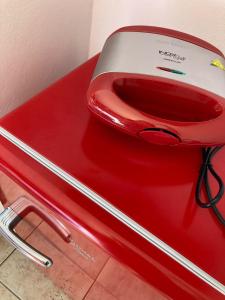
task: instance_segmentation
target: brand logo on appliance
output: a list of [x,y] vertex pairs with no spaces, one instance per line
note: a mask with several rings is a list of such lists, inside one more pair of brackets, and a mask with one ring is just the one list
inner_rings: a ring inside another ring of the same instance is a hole
[[171,59],[174,59],[178,61],[182,61],[186,60],[186,57],[178,55],[178,54],[170,52],[171,51],[167,51],[159,50],[159,54],[167,57]]
[[77,253],[87,260],[92,261],[90,262],[95,262],[95,257],[94,257],[85,250],[78,244],[73,240],[71,240],[70,243],[73,247]]

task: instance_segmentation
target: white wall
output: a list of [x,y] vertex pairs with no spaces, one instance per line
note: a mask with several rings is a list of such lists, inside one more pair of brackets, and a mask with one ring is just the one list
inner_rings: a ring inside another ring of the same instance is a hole
[[68,72],[83,61],[87,59],[90,31],[92,8],[92,0],[0,0],[0,116],[11,110]]
[[91,56],[101,50],[105,40],[109,34],[118,28],[127,25],[149,25],[166,27],[186,32],[195,35],[212,43],[225,53],[225,0],[94,0],[93,11],[92,24],[89,55]]
[[121,26],[136,24],[142,24],[169,27],[190,33],[212,42],[225,53],[225,0],[94,0],[0,0],[0,116],[16,107],[74,68],[89,57],[101,50],[105,40],[110,33]]

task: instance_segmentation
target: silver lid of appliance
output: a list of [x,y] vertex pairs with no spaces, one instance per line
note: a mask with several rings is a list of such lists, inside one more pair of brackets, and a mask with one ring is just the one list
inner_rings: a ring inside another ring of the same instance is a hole
[[[117,32],[108,38],[103,49],[93,76],[93,79],[104,73],[115,72],[119,72],[137,74],[142,74],[167,78],[183,82],[209,91],[225,98],[225,71],[210,64],[216,59],[220,60],[221,64],[225,65],[225,59],[217,54],[211,51],[191,43],[175,38],[159,34],[138,32]],[[170,69],[166,71],[162,68]]]

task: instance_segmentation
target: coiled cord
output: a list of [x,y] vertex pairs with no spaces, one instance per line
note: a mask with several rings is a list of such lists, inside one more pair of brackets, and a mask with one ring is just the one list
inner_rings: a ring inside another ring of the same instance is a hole
[[[216,172],[213,167],[211,163],[211,161],[214,156],[223,146],[219,146],[217,147],[211,147],[203,148],[202,150],[202,154],[203,162],[201,166],[200,171],[199,177],[197,182],[196,193],[196,201],[199,206],[203,208],[212,208],[213,211],[220,222],[222,224],[225,226],[225,219],[222,214],[219,210],[216,205],[221,199],[224,193],[224,184],[221,178]],[[209,175],[208,177],[209,172],[210,172],[217,182],[219,187],[217,194],[213,197],[212,194],[209,181]],[[205,187],[206,195],[208,202],[206,202],[202,201],[201,195],[201,191],[203,186]]]

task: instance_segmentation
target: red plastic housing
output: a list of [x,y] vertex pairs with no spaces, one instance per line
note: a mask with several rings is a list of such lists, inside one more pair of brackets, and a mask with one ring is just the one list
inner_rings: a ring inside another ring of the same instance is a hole
[[[125,72],[109,72],[98,75],[91,81],[88,93],[88,105],[90,110],[98,117],[106,123],[126,133],[146,140],[152,143],[165,145],[175,145],[179,144],[188,145],[203,145],[208,146],[225,144],[225,98],[199,87],[176,80],[165,77],[152,76],[143,74],[133,74]],[[177,31],[163,28],[146,26],[131,26],[122,28],[112,34],[125,31],[130,32],[145,32],[158,34],[173,37],[194,44],[211,51],[223,57],[223,54],[216,48],[210,44],[196,37]]]
[[[114,130],[108,126],[104,126],[94,118],[87,109],[86,94],[98,57],[94,57],[16,110],[0,120],[0,126],[69,175],[105,199],[111,204],[182,255],[216,280],[224,287],[225,283],[225,257],[224,230],[212,212],[198,207],[195,201],[195,184],[198,177],[201,160],[201,150],[197,147],[161,147],[149,144]],[[196,300],[203,299],[224,300],[224,293],[220,293],[215,287],[204,281],[147,240],[97,204],[64,179],[26,153],[4,137],[0,135],[0,169],[32,194],[44,205],[50,208],[83,234],[117,259],[134,271],[148,283],[159,291],[159,299],[161,294],[166,295],[169,299]],[[225,180],[225,148],[218,153],[214,164],[223,181]],[[224,199],[219,202],[219,209],[225,214],[225,204]],[[213,192],[217,191],[217,184],[213,181]]]

